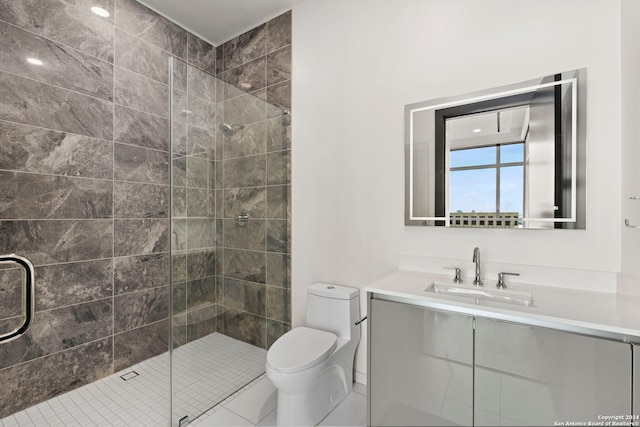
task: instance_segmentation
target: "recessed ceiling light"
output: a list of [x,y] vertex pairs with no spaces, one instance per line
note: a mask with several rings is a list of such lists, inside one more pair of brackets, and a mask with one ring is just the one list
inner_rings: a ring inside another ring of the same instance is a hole
[[91,7],[91,11],[96,14],[102,17],[109,17],[110,15],[108,11],[102,8],[98,7]]
[[477,133],[481,132],[481,129],[480,128],[475,128],[477,129],[473,129],[474,134],[475,133]]
[[34,58],[29,57],[28,59],[27,57],[27,62],[34,65],[43,65],[43,62],[41,60]]

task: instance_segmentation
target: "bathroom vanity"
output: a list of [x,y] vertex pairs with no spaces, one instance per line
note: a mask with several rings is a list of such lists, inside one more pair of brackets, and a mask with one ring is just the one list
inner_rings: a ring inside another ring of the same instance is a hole
[[640,370],[640,341],[640,297],[636,297],[520,284],[509,284],[507,290],[496,290],[494,281],[486,281],[484,288],[453,284],[450,277],[420,272],[396,271],[372,283],[366,288],[368,301],[368,422],[370,426],[486,425],[585,425],[589,423],[626,422],[618,425],[640,425],[640,380],[634,381],[634,372]]

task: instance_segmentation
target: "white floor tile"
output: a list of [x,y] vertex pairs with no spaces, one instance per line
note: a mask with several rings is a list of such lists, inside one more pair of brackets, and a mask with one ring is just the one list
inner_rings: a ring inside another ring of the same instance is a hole
[[366,397],[363,395],[352,391],[318,426],[341,426],[362,427],[366,426]]
[[270,413],[262,420],[260,422],[258,425],[260,427],[275,427],[276,425],[276,411],[275,409]]
[[241,417],[233,412],[225,408],[221,408],[198,423],[198,427],[224,427],[249,426],[253,427],[254,423]]
[[[55,426],[87,425],[110,426],[162,426],[168,424],[169,412],[169,356],[165,353],[142,362],[110,376],[44,402],[0,420],[0,427]],[[176,349],[173,354],[174,384],[181,392],[174,394],[175,415],[178,419],[185,415],[193,419],[246,385],[265,372],[266,350],[242,342],[218,333],[214,333]],[[275,403],[269,404],[265,400],[262,413],[254,408],[244,411],[256,421],[238,425],[254,425],[274,408]],[[259,394],[268,392],[264,384],[252,395],[248,395],[249,402],[255,402]],[[139,375],[125,381],[119,376],[135,370]],[[237,406],[240,411],[241,401]]]
[[257,424],[271,412],[275,409],[277,401],[277,390],[271,381],[265,376],[224,406],[228,409],[245,418]]

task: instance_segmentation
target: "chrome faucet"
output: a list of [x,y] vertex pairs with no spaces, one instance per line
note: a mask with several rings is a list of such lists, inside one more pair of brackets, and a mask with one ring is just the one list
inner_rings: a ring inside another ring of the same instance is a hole
[[472,260],[475,264],[475,277],[473,281],[473,285],[476,286],[483,286],[483,284],[481,278],[480,254],[480,252],[479,247],[475,247],[473,251],[473,258]]

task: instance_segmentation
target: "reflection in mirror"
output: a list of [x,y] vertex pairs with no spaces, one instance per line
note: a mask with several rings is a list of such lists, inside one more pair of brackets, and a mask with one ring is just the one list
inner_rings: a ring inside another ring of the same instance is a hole
[[585,119],[584,69],[452,98],[445,98],[405,106],[406,146],[405,225],[430,225],[456,227],[523,228],[585,228],[585,134]]

